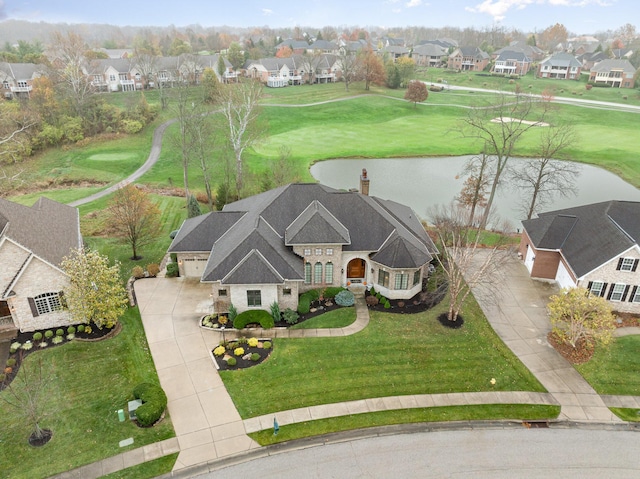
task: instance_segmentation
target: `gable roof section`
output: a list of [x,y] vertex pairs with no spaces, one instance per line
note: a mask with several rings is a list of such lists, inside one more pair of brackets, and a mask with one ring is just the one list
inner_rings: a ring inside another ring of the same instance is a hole
[[636,70],[633,66],[628,60],[624,59],[604,59],[595,64],[591,69],[592,72],[609,72],[613,70],[620,70],[626,73],[633,75]]
[[247,278],[251,278],[250,284],[282,284],[284,279],[257,249],[252,249],[240,262],[222,281],[225,284],[248,284]]
[[640,202],[610,201],[543,213],[538,218],[524,221],[522,223],[535,247],[560,251],[579,278],[600,266],[635,245],[640,234]]
[[178,233],[169,248],[169,253],[186,252],[207,252],[211,251],[213,244],[233,226],[244,214],[243,212],[217,212],[215,213],[209,213],[185,220]]
[[313,200],[309,206],[289,225],[285,231],[285,245],[316,244],[339,244],[346,245],[351,242],[348,229],[343,225],[317,200]]
[[63,258],[68,255],[72,248],[78,248],[82,246],[82,239],[80,234],[78,209],[41,197],[30,207],[22,205],[0,198],[0,215],[4,220],[5,228],[4,235],[53,265],[59,266]]
[[563,52],[559,52],[552,55],[543,60],[541,64],[545,65],[549,65],[563,67],[581,67],[582,65],[576,58],[576,57],[568,53]]

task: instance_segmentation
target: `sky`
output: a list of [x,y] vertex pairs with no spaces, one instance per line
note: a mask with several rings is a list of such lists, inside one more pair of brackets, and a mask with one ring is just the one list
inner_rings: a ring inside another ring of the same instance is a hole
[[0,0],[0,19],[17,19],[33,21],[76,23],[105,23],[122,26],[184,26],[198,24],[204,27],[227,26],[239,27],[268,26],[273,28],[288,27],[358,26],[399,27],[409,26],[442,27],[446,26],[483,28],[497,24],[527,32],[539,31],[560,22],[572,33],[583,34],[615,29],[627,23],[632,23],[640,30],[640,1],[636,0],[287,0],[181,0],[177,1],[155,0]]

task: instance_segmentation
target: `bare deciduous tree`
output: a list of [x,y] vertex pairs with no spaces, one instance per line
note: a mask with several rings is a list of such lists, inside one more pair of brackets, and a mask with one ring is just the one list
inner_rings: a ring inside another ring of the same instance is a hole
[[144,89],[148,89],[155,73],[157,71],[158,61],[158,57],[152,50],[136,47],[134,50],[132,62],[142,77]]
[[468,225],[469,213],[467,209],[451,204],[447,206],[435,207],[430,213],[430,220],[435,227],[438,236],[440,253],[437,258],[449,283],[449,304],[447,319],[452,322],[456,322],[462,310],[464,302],[473,288],[483,286],[486,294],[495,295],[499,294],[495,288],[496,273],[498,265],[505,260],[507,253],[498,242],[492,248],[479,248],[483,231],[479,228],[474,228]]
[[262,136],[263,132],[258,123],[260,111],[259,102],[262,96],[263,88],[259,81],[248,80],[237,84],[224,86],[221,90],[221,100],[219,106],[225,121],[225,127],[226,137],[234,153],[235,159],[235,170],[236,194],[241,197],[243,188],[243,154],[246,149],[254,145]]
[[482,153],[481,155],[470,158],[464,168],[463,173],[469,175],[465,181],[463,188],[456,199],[459,204],[469,210],[468,224],[473,225],[476,220],[476,216],[478,208],[487,208],[487,200],[486,196],[492,174],[490,160],[486,154]]
[[349,92],[349,84],[357,79],[360,66],[360,57],[353,52],[348,50],[347,46],[344,46],[340,51],[338,57],[342,78],[345,84],[345,90]]
[[531,219],[534,214],[552,201],[555,196],[569,197],[577,194],[575,182],[581,171],[581,166],[576,163],[565,161],[556,161],[561,152],[575,142],[575,134],[572,125],[564,125],[560,126],[544,128],[541,133],[539,151],[539,157],[525,161],[521,168],[514,168],[511,172],[511,185],[527,195],[523,197],[521,208],[527,219]]
[[[517,143],[526,132],[537,127],[544,119],[547,110],[545,102],[539,110],[534,108],[535,104],[530,96],[521,94],[512,95],[500,94],[497,99],[497,103],[483,107],[478,107],[471,109],[467,117],[462,120],[462,136],[469,138],[474,138],[482,142],[483,152],[490,156],[493,163],[494,175],[491,186],[486,208],[480,224],[482,228],[486,227],[490,211],[503,174],[506,170],[508,161],[512,156]],[[536,115],[535,120],[531,118]]]
[[33,357],[31,361],[22,361],[21,367],[19,372],[15,378],[5,389],[6,392],[0,396],[7,404],[17,409],[30,424],[33,429],[28,441],[34,445],[42,445],[50,439],[52,432],[47,429],[43,429],[40,425],[45,416],[44,409],[45,409],[47,389],[52,379],[43,375],[41,358],[39,356],[37,360]]
[[30,152],[30,144],[28,131],[36,122],[35,118],[26,111],[22,109],[21,105],[17,103],[13,104],[6,102],[0,105],[0,163],[16,163],[24,156]]

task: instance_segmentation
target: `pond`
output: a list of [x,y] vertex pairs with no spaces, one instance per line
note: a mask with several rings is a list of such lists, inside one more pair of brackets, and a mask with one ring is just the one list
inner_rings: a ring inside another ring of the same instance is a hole
[[[363,168],[367,169],[370,182],[370,195],[392,200],[411,206],[420,217],[428,219],[428,209],[433,205],[450,203],[461,191],[466,176],[462,175],[463,168],[470,156],[455,157],[408,158],[394,159],[337,159],[318,162],[311,167],[311,175],[321,183],[337,189],[359,188],[359,178]],[[610,200],[627,200],[640,201],[640,190],[610,172],[594,166],[579,164],[581,172],[576,179],[577,196],[557,197],[544,209],[551,210]],[[514,230],[521,227],[520,221],[523,217],[518,207],[522,199],[519,192],[505,185],[499,191],[494,201],[497,214],[503,219],[509,220]],[[509,159],[511,166],[516,167],[523,162],[521,158]]]

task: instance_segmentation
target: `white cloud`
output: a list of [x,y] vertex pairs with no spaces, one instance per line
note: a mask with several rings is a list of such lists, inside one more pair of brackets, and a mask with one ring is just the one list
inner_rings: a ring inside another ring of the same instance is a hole
[[262,9],[262,14],[265,16],[271,16],[273,14],[273,10],[265,8]]
[[475,13],[483,13],[491,15],[495,21],[502,21],[505,17],[507,12],[512,9],[520,10],[525,8],[529,5],[536,4],[542,5],[547,4],[553,6],[582,7],[590,5],[603,6],[610,6],[612,3],[606,0],[485,0],[473,7],[465,7],[465,10]]
[[406,5],[409,9],[410,8],[414,7],[419,6],[422,4],[422,0],[411,0],[406,3]]

